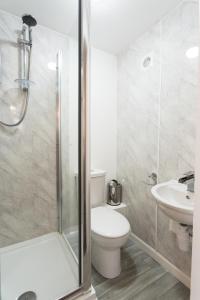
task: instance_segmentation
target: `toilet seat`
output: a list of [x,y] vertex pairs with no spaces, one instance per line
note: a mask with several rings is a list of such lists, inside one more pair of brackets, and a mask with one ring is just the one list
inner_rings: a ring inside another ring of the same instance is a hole
[[115,238],[119,238],[126,235],[130,232],[130,225],[127,219],[121,214],[107,207],[99,207],[95,208],[92,208],[91,213],[91,229],[93,233],[102,237],[110,238],[114,239]]

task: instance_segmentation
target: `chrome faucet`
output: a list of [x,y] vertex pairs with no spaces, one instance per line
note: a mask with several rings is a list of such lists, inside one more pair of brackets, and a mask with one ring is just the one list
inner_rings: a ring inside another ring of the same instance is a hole
[[195,175],[193,171],[188,171],[190,172],[185,173],[183,177],[179,178],[178,182],[181,183],[185,183],[187,186],[187,191],[192,192],[194,192],[194,185],[195,179]]

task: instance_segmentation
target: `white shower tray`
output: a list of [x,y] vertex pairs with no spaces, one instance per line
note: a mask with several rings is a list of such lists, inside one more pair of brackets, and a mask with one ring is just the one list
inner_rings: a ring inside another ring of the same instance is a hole
[[33,291],[37,296],[37,300],[54,300],[64,296],[78,287],[78,266],[64,238],[58,233],[52,233],[27,241],[6,247],[0,250],[1,270],[1,300],[12,300],[17,299],[22,294],[28,291]]

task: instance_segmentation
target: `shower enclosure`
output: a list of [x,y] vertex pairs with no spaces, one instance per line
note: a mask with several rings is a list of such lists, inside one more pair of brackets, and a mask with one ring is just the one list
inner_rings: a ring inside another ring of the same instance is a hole
[[88,99],[88,20],[89,0],[41,1],[30,0],[26,1],[2,0],[0,4],[0,275],[0,300],[25,299],[51,300],[66,299],[81,294],[90,288],[90,213],[89,200],[88,117],[89,110]]

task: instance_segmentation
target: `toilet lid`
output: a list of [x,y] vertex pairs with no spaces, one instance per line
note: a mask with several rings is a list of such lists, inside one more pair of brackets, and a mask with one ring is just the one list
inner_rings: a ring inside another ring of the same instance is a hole
[[123,236],[129,233],[130,229],[130,225],[127,219],[121,214],[115,211],[110,208],[104,207],[96,207],[98,208],[93,208],[91,211],[91,228],[93,232],[104,237],[115,238]]

